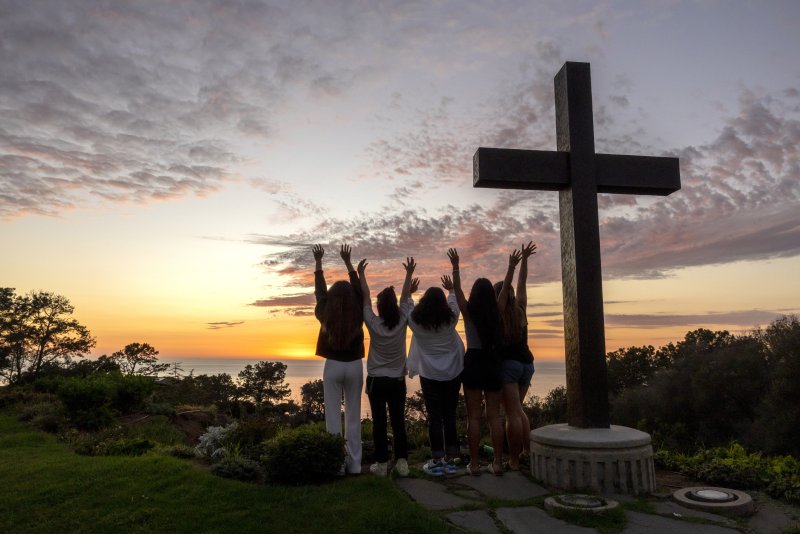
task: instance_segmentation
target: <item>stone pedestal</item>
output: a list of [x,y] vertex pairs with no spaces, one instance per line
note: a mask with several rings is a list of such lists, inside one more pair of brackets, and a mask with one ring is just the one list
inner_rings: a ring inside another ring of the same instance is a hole
[[568,491],[590,491],[606,494],[643,494],[655,491],[655,476],[650,435],[635,429],[613,425],[609,428],[592,428],[588,429],[572,427],[565,423],[538,428],[531,432],[531,469],[533,477],[549,486]]

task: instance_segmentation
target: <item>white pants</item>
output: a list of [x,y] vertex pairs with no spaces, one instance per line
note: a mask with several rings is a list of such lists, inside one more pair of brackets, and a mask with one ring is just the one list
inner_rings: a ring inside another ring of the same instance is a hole
[[361,359],[350,362],[342,362],[326,358],[323,374],[323,381],[326,429],[329,433],[342,435],[341,400],[344,394],[345,414],[345,429],[346,469],[348,473],[357,474],[361,472],[362,449],[360,423],[361,401],[361,395],[363,383],[363,368]]

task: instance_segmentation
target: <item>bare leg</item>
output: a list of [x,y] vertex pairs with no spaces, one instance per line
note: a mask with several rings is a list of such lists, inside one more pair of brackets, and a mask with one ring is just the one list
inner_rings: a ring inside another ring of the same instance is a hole
[[[531,433],[530,421],[523,408],[522,412],[523,452],[526,456],[530,456],[530,431]],[[522,404],[527,395],[530,385],[526,386],[520,386],[520,404],[522,407]]]
[[500,412],[500,407],[502,400],[502,392],[498,391],[494,392],[490,391],[485,391],[486,405],[486,414],[490,431],[490,435],[494,451],[493,468],[497,474],[502,470],[502,454],[504,441],[505,437]]
[[519,470],[519,456],[522,450],[523,417],[519,395],[519,386],[514,383],[509,384],[504,384],[502,392],[504,405],[506,413],[506,428],[509,451],[509,459],[508,464],[510,469],[515,470]]
[[479,467],[479,461],[480,421],[481,413],[482,391],[465,388],[463,388],[466,403],[468,422],[467,432],[468,444],[470,455],[470,465],[472,470],[476,472]]

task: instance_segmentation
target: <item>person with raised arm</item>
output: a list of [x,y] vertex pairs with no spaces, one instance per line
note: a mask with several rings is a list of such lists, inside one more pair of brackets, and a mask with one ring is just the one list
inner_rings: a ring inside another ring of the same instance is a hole
[[[536,245],[529,241],[527,245],[523,244],[520,250],[515,249],[509,257],[508,268],[503,282],[494,285],[497,296],[497,304],[501,317],[502,333],[497,352],[502,361],[503,386],[502,397],[506,415],[506,433],[509,451],[508,467],[512,470],[519,470],[521,456],[529,452],[530,421],[524,411],[522,403],[528,391],[534,371],[533,355],[528,346],[527,317],[526,313],[527,303],[527,260],[536,252]],[[516,294],[512,286],[513,275],[518,264],[520,264]]]
[[458,251],[454,248],[450,248],[447,253],[452,266],[452,282],[448,277],[444,277],[446,283],[452,285],[463,320],[467,343],[462,380],[468,420],[467,433],[470,461],[466,468],[469,475],[480,475],[479,455],[480,423],[483,400],[486,404],[486,416],[494,453],[493,460],[487,468],[492,473],[500,476],[503,472],[502,454],[504,442],[504,435],[500,413],[502,382],[501,363],[494,350],[500,334],[500,319],[495,292],[491,282],[485,278],[479,278],[474,281],[468,300],[462,291]]
[[[405,420],[406,382],[406,346],[407,318],[401,314],[394,288],[390,286],[378,293],[376,300],[378,315],[373,312],[366,274],[367,263],[363,261],[357,266],[363,300],[363,316],[370,338],[367,366],[366,388],[373,419],[373,435],[376,462],[369,467],[373,474],[385,477],[388,473],[387,419],[387,407],[393,433],[394,469],[399,476],[409,476],[408,450]],[[407,298],[416,291],[419,281],[411,277],[407,270],[401,294]]]
[[359,474],[361,470],[362,449],[360,424],[361,416],[361,390],[363,383],[363,369],[361,360],[364,356],[363,313],[361,287],[357,273],[351,262],[351,249],[349,245],[342,245],[340,255],[348,271],[349,281],[337,281],[328,290],[322,268],[323,246],[316,244],[312,249],[315,262],[315,315],[321,324],[316,347],[316,354],[326,359],[323,372],[323,382],[326,428],[329,433],[342,435],[341,401],[344,396],[345,424],[344,422],[346,458],[340,474]]
[[[459,447],[456,423],[460,378],[463,367],[464,345],[455,329],[459,315],[459,310],[455,295],[452,291],[452,283],[446,284],[443,277],[443,286],[450,292],[447,298],[441,288],[431,287],[424,294],[415,307],[405,292],[401,297],[401,311],[407,318],[409,327],[413,332],[408,359],[408,368],[410,377],[418,372],[428,420],[428,431],[432,456],[423,466],[423,472],[433,476],[457,473],[457,467],[454,459],[459,453]],[[406,269],[408,278],[416,266],[413,258],[407,258]]]

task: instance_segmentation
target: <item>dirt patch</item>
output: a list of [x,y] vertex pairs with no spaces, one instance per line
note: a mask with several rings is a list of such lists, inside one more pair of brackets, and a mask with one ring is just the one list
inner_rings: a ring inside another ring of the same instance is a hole
[[212,426],[222,426],[227,425],[228,421],[227,417],[223,415],[216,415],[200,410],[191,410],[193,411],[180,412],[175,415],[173,419],[173,424],[184,434],[187,445],[196,445],[200,436],[206,432],[207,427]]

